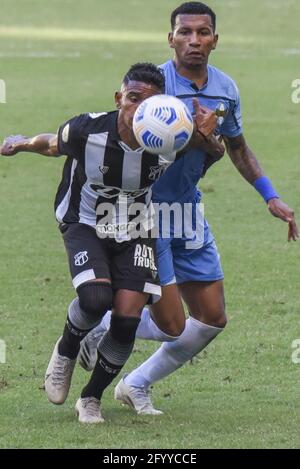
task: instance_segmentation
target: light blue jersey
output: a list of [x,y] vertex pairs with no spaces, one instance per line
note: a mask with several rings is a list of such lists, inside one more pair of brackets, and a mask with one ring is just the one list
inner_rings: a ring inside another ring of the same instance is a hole
[[[158,269],[161,285],[167,285],[175,282],[179,284],[190,281],[214,281],[223,279],[223,273],[217,246],[208,224],[205,219],[201,232],[195,231],[192,236],[188,236],[183,231],[181,237],[174,238],[171,233],[169,238],[160,237],[157,241]],[[208,65],[208,79],[206,84],[200,89],[191,81],[177,73],[173,61],[170,60],[159,67],[164,71],[166,83],[166,93],[175,96],[184,101],[192,113],[194,113],[192,99],[196,96],[201,104],[213,110],[219,109],[225,111],[225,116],[219,119],[216,134],[234,137],[242,134],[242,124],[239,93],[235,82],[223,72],[212,66]],[[196,149],[187,152],[170,167],[152,187],[154,201],[159,203],[164,202],[171,204],[175,202],[192,204],[194,215],[199,211],[199,202],[201,198],[201,193],[197,188],[198,181],[203,175],[204,164],[208,155],[203,151]]]
[[[217,134],[232,137],[239,136],[242,132],[242,127],[239,92],[234,81],[223,72],[212,66],[208,65],[208,79],[206,84],[200,89],[190,80],[177,74],[173,61],[171,60],[160,66],[164,73],[166,82],[166,93],[177,97],[184,101],[192,113],[194,113],[192,99],[196,97],[201,104],[213,110],[222,109],[226,112],[225,118],[219,118],[219,125],[216,131]],[[176,201],[183,202],[193,200],[195,196],[197,183],[203,174],[203,169],[206,158],[209,158],[205,152],[198,149],[187,151],[181,158],[168,168],[161,178],[152,186],[153,194],[153,200],[156,202],[167,202],[171,203]]]

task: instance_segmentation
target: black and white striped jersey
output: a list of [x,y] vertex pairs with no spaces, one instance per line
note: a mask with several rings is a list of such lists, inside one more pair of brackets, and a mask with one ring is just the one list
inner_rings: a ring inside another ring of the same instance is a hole
[[166,159],[159,155],[153,155],[140,148],[133,150],[120,140],[117,128],[118,111],[95,114],[83,114],[69,120],[58,129],[58,149],[60,154],[68,156],[63,171],[62,180],[58,189],[55,201],[55,211],[58,222],[68,223],[81,222],[95,227],[97,222],[96,210],[99,205],[104,202],[116,203],[120,197],[125,196],[131,200],[145,203],[148,195],[149,200],[150,187],[160,176],[167,166],[175,160],[177,154],[171,155]]

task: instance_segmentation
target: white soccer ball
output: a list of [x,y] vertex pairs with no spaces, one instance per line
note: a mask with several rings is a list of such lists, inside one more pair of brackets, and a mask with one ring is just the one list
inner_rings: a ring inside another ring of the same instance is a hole
[[162,94],[152,96],[143,101],[136,110],[133,120],[133,128],[134,134],[138,142],[144,149],[153,154],[168,155],[181,150],[188,144],[193,132],[193,119],[190,112],[184,103],[177,98],[172,96]]

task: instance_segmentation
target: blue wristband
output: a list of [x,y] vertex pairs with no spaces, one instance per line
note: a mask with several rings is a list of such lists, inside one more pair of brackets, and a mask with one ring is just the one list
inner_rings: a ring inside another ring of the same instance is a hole
[[266,202],[273,198],[279,198],[279,196],[273,186],[271,181],[270,180],[267,176],[261,176],[254,181],[253,185]]

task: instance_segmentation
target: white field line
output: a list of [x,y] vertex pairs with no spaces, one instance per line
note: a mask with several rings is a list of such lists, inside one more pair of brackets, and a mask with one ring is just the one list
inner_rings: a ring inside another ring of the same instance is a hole
[[12,27],[0,26],[0,37],[7,38],[35,39],[56,40],[76,40],[97,41],[97,40],[113,42],[149,42],[156,43],[165,42],[167,38],[166,34],[157,32],[128,31],[106,30],[65,29],[61,28],[43,28],[17,27]]
[[50,51],[23,52],[19,52],[15,51],[17,52],[0,52],[0,58],[80,58],[80,52],[66,53],[58,53]]

